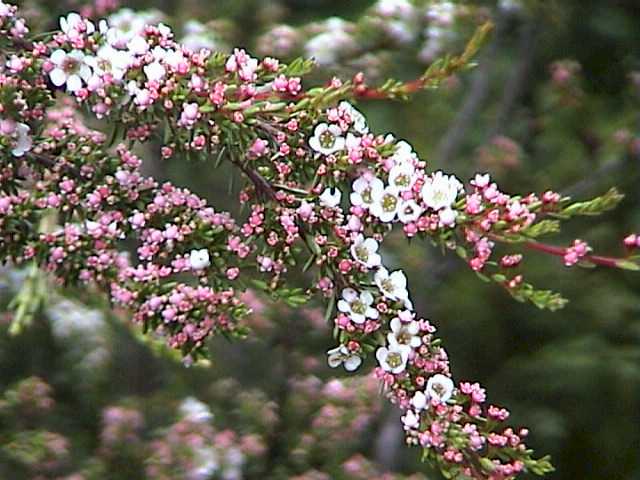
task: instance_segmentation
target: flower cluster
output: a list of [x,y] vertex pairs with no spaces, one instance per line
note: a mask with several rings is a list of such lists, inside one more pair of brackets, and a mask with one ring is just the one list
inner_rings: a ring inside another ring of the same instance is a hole
[[[451,475],[503,480],[525,471],[544,475],[551,467],[546,459],[536,460],[522,442],[527,432],[506,427],[507,411],[485,403],[487,397],[479,384],[453,383],[447,354],[436,337],[434,324],[415,313],[405,273],[382,260],[384,240],[398,222],[407,238],[427,239],[461,256],[480,277],[498,283],[516,298],[547,308],[562,307],[563,299],[553,292],[537,291],[515,271],[525,255],[510,250],[497,261],[495,251],[519,244],[575,261],[627,268],[637,265],[629,261],[589,255],[585,244],[577,241],[569,250],[537,243],[535,238],[559,230],[559,220],[576,215],[593,215],[613,207],[622,197],[614,190],[589,202],[572,203],[553,191],[522,196],[503,193],[488,174],[477,174],[466,186],[456,177],[440,171],[432,172],[409,144],[390,135],[375,135],[352,102],[360,98],[384,98],[411,93],[466,66],[478,46],[477,36],[461,56],[415,82],[372,89],[360,73],[348,82],[335,78],[326,86],[307,89],[300,78],[311,69],[311,62],[299,61],[286,65],[271,57],[256,59],[240,48],[227,55],[203,49],[195,51],[175,41],[170,27],[161,24],[126,30],[102,21],[97,26],[74,13],[60,20],[61,30],[41,42],[12,42],[16,58],[0,73],[0,98],[14,98],[2,112],[8,126],[0,139],[0,256],[17,264],[34,261],[65,284],[88,284],[106,291],[115,305],[131,310],[134,322],[162,337],[189,362],[205,352],[205,340],[212,334],[243,335],[241,320],[249,312],[239,295],[249,285],[293,306],[303,305],[314,292],[331,301],[328,310],[338,345],[328,352],[330,366],[356,370],[372,352],[379,363],[375,371],[391,398],[404,412],[402,419],[408,444],[422,446],[425,456]],[[158,137],[164,159],[180,153],[193,160],[227,162],[245,181],[238,197],[248,213],[241,221],[215,210],[190,191],[143,176],[132,146]],[[148,475],[163,479],[175,467],[174,449],[191,438],[195,449],[177,464],[200,465],[206,476],[221,460],[202,448],[214,433],[188,417],[158,442]],[[89,130],[73,115],[60,114],[54,107],[56,95],[66,94],[97,116],[110,118],[112,143],[103,134]],[[310,288],[289,287],[290,273],[314,268],[316,276]],[[407,16],[408,2],[381,2],[381,15]],[[34,229],[54,211],[60,226],[52,231]],[[450,7],[431,10],[430,17],[446,24],[451,15]]]

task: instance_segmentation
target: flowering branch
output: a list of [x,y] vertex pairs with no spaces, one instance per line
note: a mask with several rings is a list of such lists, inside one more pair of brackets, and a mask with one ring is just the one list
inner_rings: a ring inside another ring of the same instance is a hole
[[[290,305],[301,306],[315,293],[328,300],[327,319],[332,321],[337,346],[328,352],[329,366],[356,370],[371,353],[379,363],[375,371],[390,399],[402,409],[406,443],[421,447],[424,457],[450,476],[507,480],[525,471],[541,475],[553,470],[547,458],[536,459],[523,442],[529,431],[505,426],[509,411],[486,403],[486,393],[478,383],[453,382],[448,356],[431,323],[415,313],[403,270],[387,271],[380,251],[386,236],[399,224],[408,238],[418,237],[456,252],[480,278],[498,283],[517,299],[527,300],[542,308],[559,309],[566,301],[553,292],[537,290],[513,272],[524,258],[520,251],[493,258],[499,243],[510,248],[518,244],[556,254],[555,247],[541,247],[536,238],[559,231],[561,220],[577,215],[595,215],[614,207],[622,197],[614,190],[591,201],[574,203],[554,192],[521,196],[503,193],[488,175],[476,175],[467,185],[445,172],[430,172],[408,142],[370,132],[365,116],[346,100],[354,98],[353,84],[334,79],[328,86],[304,89],[300,77],[309,66],[303,61],[284,66],[273,57],[259,60],[238,49],[229,56],[203,49],[194,51],[176,42],[169,26],[148,25],[134,35],[71,14],[60,20],[61,31],[13,57],[0,74],[0,97],[15,99],[3,107],[0,125],[0,258],[19,264],[32,260],[65,284],[93,284],[105,291],[114,304],[131,310],[133,322],[162,337],[189,362],[205,355],[205,341],[213,333],[242,338],[247,332],[242,320],[250,313],[238,294],[251,285]],[[155,137],[161,138],[163,158],[181,154],[197,162],[229,162],[248,178],[238,199],[250,212],[239,222],[185,189],[141,175],[141,160],[130,148]],[[468,64],[492,26],[484,25],[461,56],[438,62],[416,83],[390,83],[363,96],[367,98],[392,98],[430,87]],[[114,150],[102,133],[87,129],[74,110],[57,110],[56,99],[63,91],[98,118],[108,118],[113,127]],[[604,257],[587,257],[589,249],[583,241],[561,251],[568,266],[588,258],[602,263]],[[53,210],[58,214],[60,228],[50,233],[35,232],[31,225]],[[314,269],[315,279],[307,288],[288,286],[293,273]],[[13,7],[1,19],[4,26],[20,22]],[[16,32],[7,41],[21,40],[27,32]],[[123,239],[135,246],[126,253]]]

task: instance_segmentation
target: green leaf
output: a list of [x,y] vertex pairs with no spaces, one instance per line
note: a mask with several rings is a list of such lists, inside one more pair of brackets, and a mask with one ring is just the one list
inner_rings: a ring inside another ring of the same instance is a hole
[[312,60],[299,57],[283,67],[279,72],[287,76],[301,76],[305,75],[309,73],[313,70],[315,66],[315,62]]
[[588,201],[574,203],[566,207],[557,214],[555,215],[561,218],[567,218],[578,215],[589,216],[599,215],[605,212],[613,209],[617,207],[624,197],[614,186],[610,190],[603,195]]

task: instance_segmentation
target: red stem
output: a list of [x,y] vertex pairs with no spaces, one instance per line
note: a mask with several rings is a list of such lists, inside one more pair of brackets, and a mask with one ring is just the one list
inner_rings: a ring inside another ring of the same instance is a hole
[[[557,256],[563,256],[566,254],[567,248],[555,246],[533,241],[525,242],[525,246],[533,250]],[[619,268],[618,262],[622,259],[595,255],[586,255],[582,259],[594,264],[611,268]]]

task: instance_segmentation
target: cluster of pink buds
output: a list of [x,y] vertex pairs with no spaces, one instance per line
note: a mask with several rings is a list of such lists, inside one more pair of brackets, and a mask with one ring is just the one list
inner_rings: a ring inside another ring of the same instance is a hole
[[582,258],[586,256],[591,249],[586,242],[576,239],[573,243],[566,251],[563,258],[566,266],[572,266],[579,262]]

